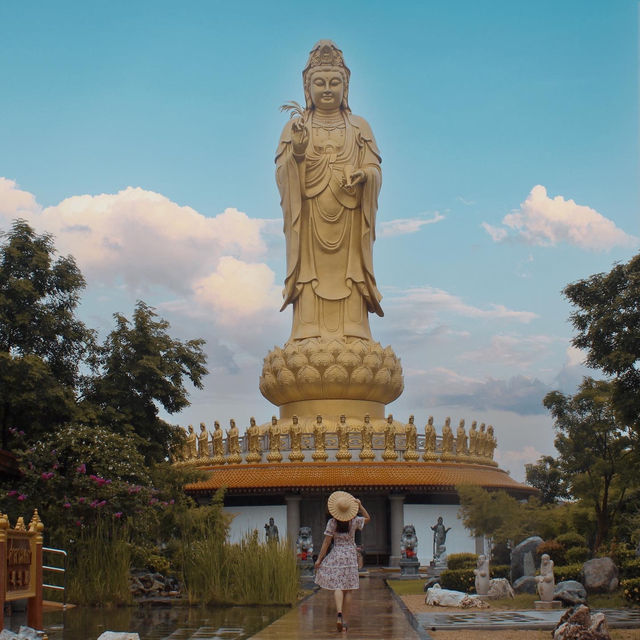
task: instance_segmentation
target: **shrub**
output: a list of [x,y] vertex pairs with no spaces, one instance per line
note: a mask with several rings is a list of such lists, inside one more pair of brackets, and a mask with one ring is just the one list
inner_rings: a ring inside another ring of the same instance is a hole
[[548,554],[555,564],[560,565],[565,565],[565,555],[566,551],[564,546],[556,540],[550,540],[542,543],[536,549],[536,554],[540,557],[544,554]]
[[506,565],[510,564],[511,560],[511,551],[507,543],[501,542],[494,545],[492,550],[491,557],[491,564],[500,565]]
[[629,579],[636,578],[640,578],[640,558],[635,558],[628,561],[621,565],[620,572],[623,578]]
[[439,582],[442,588],[450,589],[469,593],[473,591],[475,587],[475,577],[472,569],[466,568],[464,569],[448,569],[442,572],[439,579]]
[[610,557],[618,567],[635,558],[635,551],[629,544],[613,541],[607,546],[602,546],[598,554],[599,557],[606,556]]
[[493,578],[504,578],[508,580],[510,579],[510,572],[511,568],[510,565],[495,565],[490,567],[490,576],[493,580]]
[[477,566],[477,558],[476,554],[470,553],[457,553],[447,556],[447,568],[450,570],[454,570],[474,568]]
[[636,604],[640,604],[640,578],[634,578],[628,579],[622,581],[620,585],[625,599]]
[[556,537],[556,541],[564,546],[566,550],[576,547],[586,547],[586,541],[585,537],[574,531],[569,531]]
[[591,558],[591,552],[588,547],[584,546],[576,546],[568,549],[565,554],[565,557],[567,564],[575,564],[582,563]]
[[568,580],[574,580],[580,582],[583,580],[582,571],[583,564],[581,563],[554,567],[554,574],[556,583]]

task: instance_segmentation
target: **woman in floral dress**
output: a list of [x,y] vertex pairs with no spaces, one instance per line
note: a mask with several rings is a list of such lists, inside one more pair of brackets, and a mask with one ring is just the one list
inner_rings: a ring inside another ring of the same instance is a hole
[[[316,572],[315,581],[321,588],[333,590],[337,613],[337,631],[347,631],[346,619],[351,599],[351,591],[359,588],[358,557],[355,542],[355,531],[361,529],[370,520],[370,516],[359,500],[346,492],[336,491],[328,498],[328,510],[332,517],[327,522],[323,543],[315,565]],[[327,553],[332,540],[334,544],[332,551]]]

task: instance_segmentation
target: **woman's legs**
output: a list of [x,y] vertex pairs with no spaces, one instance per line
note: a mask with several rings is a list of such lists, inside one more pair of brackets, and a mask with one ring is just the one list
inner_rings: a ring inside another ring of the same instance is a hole
[[342,613],[343,611],[343,605],[344,599],[343,595],[344,595],[343,591],[339,589],[335,589],[334,592],[334,596],[336,607],[337,613]]
[[343,594],[343,607],[342,611],[344,620],[348,620],[348,616],[350,607],[351,599],[351,590],[346,590],[342,592]]

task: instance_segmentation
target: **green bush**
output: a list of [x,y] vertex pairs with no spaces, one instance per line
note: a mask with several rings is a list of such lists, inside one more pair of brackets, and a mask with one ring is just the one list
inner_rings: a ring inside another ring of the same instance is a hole
[[453,570],[475,568],[477,565],[477,558],[476,554],[470,553],[455,553],[447,556],[447,567],[449,570]]
[[511,551],[507,543],[501,542],[494,545],[491,554],[491,564],[500,565],[505,565],[510,564],[511,558]]
[[623,578],[629,579],[636,578],[640,578],[640,558],[634,558],[622,564],[620,568],[620,572]]
[[622,581],[620,585],[625,599],[635,604],[640,605],[640,578],[634,578],[628,579]]
[[439,579],[440,586],[443,588],[470,593],[475,589],[475,577],[472,569],[467,568],[465,569],[448,569],[442,572]]
[[607,546],[602,546],[599,550],[597,556],[600,557],[610,557],[618,567],[635,558],[635,551],[628,543],[613,541]]
[[564,546],[566,550],[576,547],[586,547],[586,540],[583,536],[578,533],[574,531],[569,531],[556,537],[556,541]]
[[591,552],[589,548],[585,546],[576,546],[568,549],[565,554],[565,557],[567,564],[575,564],[582,563],[591,558]]
[[548,554],[555,564],[559,565],[563,565],[566,563],[565,556],[566,551],[564,545],[555,540],[550,540],[542,543],[536,548],[536,552],[539,558],[544,554]]
[[574,580],[580,582],[583,580],[582,571],[583,563],[578,563],[567,565],[554,567],[554,574],[556,583],[568,580]]
[[508,580],[510,579],[510,572],[511,568],[510,565],[495,565],[490,567],[490,576],[493,580],[493,578],[504,578]]

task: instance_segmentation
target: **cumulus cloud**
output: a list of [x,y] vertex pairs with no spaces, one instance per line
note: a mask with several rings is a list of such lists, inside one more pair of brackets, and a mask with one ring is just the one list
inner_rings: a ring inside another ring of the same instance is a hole
[[508,450],[502,451],[498,448],[495,453],[495,457],[500,466],[508,468],[523,466],[530,463],[536,463],[543,454],[534,447],[535,446],[527,445],[519,450]]
[[639,242],[638,238],[628,234],[616,226],[614,222],[591,207],[580,205],[570,198],[566,200],[561,196],[550,198],[545,187],[541,185],[535,185],[519,209],[506,215],[502,221],[503,227],[496,227],[484,222],[482,225],[496,243],[514,237],[519,238],[532,245],[553,246],[563,242],[590,250],[609,250],[616,246],[635,246]]
[[481,348],[469,351],[460,355],[460,359],[481,362],[499,363],[504,365],[526,367],[547,354],[550,346],[557,339],[546,335],[534,335],[530,336],[514,335],[495,335],[491,337],[489,345]]
[[414,233],[420,230],[423,226],[436,223],[446,218],[437,211],[432,218],[428,218],[418,217],[399,219],[383,222],[379,225],[378,236],[380,238],[391,237]]
[[30,217],[34,212],[38,212],[40,208],[36,201],[35,197],[30,193],[19,189],[15,181],[0,176],[0,220],[9,221],[16,218],[23,218]]

